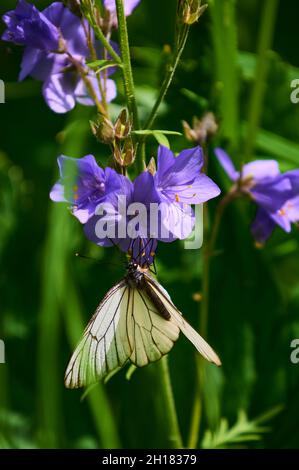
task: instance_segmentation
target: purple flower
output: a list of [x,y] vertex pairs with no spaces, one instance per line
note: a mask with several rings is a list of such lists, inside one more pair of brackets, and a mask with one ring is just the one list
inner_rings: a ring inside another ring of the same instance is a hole
[[[203,203],[219,195],[220,191],[219,187],[207,176],[201,172],[204,163],[204,159],[202,149],[198,146],[194,148],[182,151],[176,158],[169,148],[160,145],[158,151],[157,171],[153,177],[149,172],[142,173],[135,183],[135,193],[138,192],[146,198],[148,202],[155,202],[160,204],[160,220],[157,237],[163,241],[172,241],[177,238],[182,239],[186,239],[191,233],[193,229],[195,220],[191,205]],[[163,236],[162,231],[169,234],[167,237]]]
[[290,233],[292,228],[292,223],[299,223],[299,170],[296,170],[285,173],[285,177],[289,178],[292,186],[293,194],[297,194],[295,196],[285,202],[281,208],[275,212],[268,212],[260,208],[257,212],[256,217],[252,225],[252,232],[257,242],[263,244],[271,235],[277,225],[281,227],[285,232]]
[[[136,194],[134,194],[134,186],[128,178],[120,176],[120,184],[114,192],[110,194],[109,198],[98,202],[94,215],[84,224],[84,231],[87,238],[98,246],[107,247],[117,246],[122,252],[126,253],[141,266],[148,266],[152,264],[154,259],[158,243],[157,239],[150,236],[147,228],[147,213],[145,207],[145,215],[143,216],[136,207]],[[137,202],[142,205],[142,200]],[[138,206],[142,212],[142,207]]]
[[299,220],[299,208],[298,204],[299,186],[299,170],[291,171],[281,175],[278,163],[274,160],[257,160],[244,165],[241,173],[236,170],[232,161],[224,150],[219,148],[214,151],[218,160],[234,185],[231,191],[234,191],[246,194],[257,204],[258,208],[256,218],[252,225],[252,232],[256,240],[261,243],[264,243],[273,231],[277,224],[286,232],[290,232],[291,228],[291,223]]
[[[124,203],[119,204],[119,201],[115,199],[114,204],[107,210],[101,210],[85,225],[85,233],[90,240],[102,246],[106,246],[112,243],[122,246],[124,251],[136,237],[145,240],[155,239],[165,242],[171,242],[177,239],[185,239],[191,234],[194,227],[195,219],[191,204],[199,204],[219,195],[220,189],[205,175],[201,173],[203,162],[202,150],[198,147],[184,151],[176,158],[168,148],[160,146],[158,153],[158,169],[154,177],[148,170],[138,176],[134,182],[134,186],[129,186],[123,193],[126,197]],[[103,227],[112,228],[110,237],[105,237],[105,230],[99,230]],[[122,237],[116,237],[120,232],[124,233]]]
[[159,146],[158,153],[158,160],[157,171],[154,177],[155,188],[161,201],[182,204],[201,204],[219,195],[221,191],[219,187],[208,177],[201,172],[204,162],[203,150],[198,146],[182,151],[177,157],[167,148],[163,146]]
[[255,239],[259,244],[264,244],[267,240],[272,234],[274,230],[277,225],[281,227],[285,232],[290,233],[291,231],[292,223],[299,223],[299,196],[298,196],[286,202],[282,208],[276,212],[271,214],[260,208],[257,212],[256,217],[252,225],[252,232]]
[[[85,83],[79,70],[84,74],[96,93],[98,100],[101,101],[98,78],[94,72],[86,67],[86,59],[90,54],[87,44],[85,29],[80,19],[72,13],[60,2],[55,2],[41,13],[33,6],[29,4],[24,0],[20,0],[16,9],[4,15],[4,20],[8,28],[2,38],[7,41],[16,42],[26,46],[22,61],[19,79],[22,80],[29,75],[38,80],[43,81],[43,95],[49,107],[56,113],[64,113],[74,108],[76,102],[90,106],[95,105],[89,94]],[[108,103],[116,97],[116,86],[112,80],[100,78],[103,88],[106,88],[106,95]],[[100,58],[102,53],[102,48],[92,35],[92,42]],[[108,69],[108,74],[114,73],[112,69]]]
[[[108,10],[109,10],[110,14],[111,23],[115,26],[117,26],[117,20],[116,7],[115,0],[103,0],[104,7]],[[133,11],[139,4],[141,0],[124,0],[124,4],[125,14],[127,16],[131,15]]]
[[139,175],[133,183],[126,177],[118,174],[110,168],[102,169],[97,165],[93,156],[89,155],[79,160],[63,156],[58,159],[61,179],[56,183],[51,192],[50,196],[53,201],[66,201],[71,204],[72,212],[84,225],[85,234],[89,240],[101,246],[110,246],[117,245],[123,251],[128,253],[141,265],[151,265],[159,241],[171,242],[178,238],[183,239],[188,237],[192,231],[195,219],[191,205],[202,203],[218,195],[221,191],[209,178],[201,173],[203,162],[202,150],[198,147],[183,151],[177,158],[166,147],[160,147],[158,153],[158,170],[154,176],[148,170]]
[[[44,82],[43,89],[43,95],[46,102],[53,111],[57,113],[65,113],[71,110],[75,107],[76,102],[86,106],[94,106],[95,103],[89,94],[86,86],[81,77],[75,69],[70,68],[70,70],[50,75],[48,79]],[[116,97],[117,93],[115,82],[110,79],[105,80],[101,79],[103,89],[106,89],[106,96],[107,102],[111,102]],[[91,85],[96,90],[96,94],[99,101],[102,99],[99,89],[98,79],[93,71],[88,71],[87,78]]]
[[50,198],[56,202],[67,202],[71,205],[72,213],[84,224],[93,216],[98,205],[104,203],[113,202],[117,194],[122,192],[122,187],[126,178],[120,175],[110,168],[103,169],[98,166],[95,159],[92,155],[88,155],[80,159],[76,159],[64,156],[58,157],[58,164],[61,178],[53,187],[50,194]]
[[16,9],[8,12],[3,16],[3,20],[6,24],[7,28],[2,37],[3,40],[13,42],[21,45],[25,45],[42,50],[51,51],[58,50],[59,44],[59,31],[44,14],[39,12],[36,7],[28,3],[24,0],[20,0],[16,8]]

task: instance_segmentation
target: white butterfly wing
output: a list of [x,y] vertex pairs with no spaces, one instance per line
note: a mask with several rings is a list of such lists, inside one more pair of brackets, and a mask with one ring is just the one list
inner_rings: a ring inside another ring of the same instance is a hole
[[170,314],[170,319],[166,320],[159,312],[157,307],[145,291],[136,287],[129,286],[126,281],[122,281],[108,292],[85,329],[83,337],[72,356],[65,374],[65,384],[67,388],[77,388],[89,385],[103,378],[115,369],[120,368],[130,359],[132,363],[139,367],[143,367],[151,362],[157,361],[171,350],[178,338],[181,330],[196,348],[208,361],[221,365],[220,360],[217,355],[204,339],[199,335],[183,317],[181,313],[174,305],[165,289],[149,275],[145,275],[148,283]]
[[172,317],[166,323],[171,323],[176,325],[179,329],[190,341],[204,358],[220,367],[221,362],[218,356],[211,347],[199,334],[183,317],[182,314],[175,306],[172,302],[170,297],[166,290],[156,281],[150,276],[146,275],[147,280],[155,292],[163,303]]
[[116,368],[122,367],[131,355],[133,348],[133,340],[131,320],[131,316],[129,309],[132,305],[130,297],[132,292],[123,280],[108,292],[96,311],[86,328],[82,339],[73,354],[66,371],[65,378],[65,384],[67,388],[77,388],[89,385],[99,380],[107,375]]
[[132,295],[130,307],[130,311],[132,322],[134,348],[130,358],[131,362],[137,366],[142,367],[150,363],[158,360],[164,355],[168,353],[172,348],[179,336],[180,329],[176,323],[164,319],[158,312],[157,308],[147,294],[142,290],[135,288],[132,291]]

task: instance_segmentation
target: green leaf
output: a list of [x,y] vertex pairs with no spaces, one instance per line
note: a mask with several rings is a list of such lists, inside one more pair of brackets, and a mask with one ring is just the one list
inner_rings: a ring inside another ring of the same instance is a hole
[[239,410],[237,421],[231,428],[229,428],[228,421],[224,418],[221,419],[218,429],[214,432],[210,430],[206,431],[201,446],[203,448],[215,449],[235,447],[239,443],[245,444],[247,443],[261,440],[261,434],[270,431],[270,429],[261,425],[275,416],[282,410],[282,406],[278,406],[254,420],[249,421],[246,414],[243,410]]
[[164,146],[168,148],[170,148],[170,144],[168,139],[165,134],[163,134],[158,132],[154,132],[153,135],[159,144],[160,145]]
[[182,136],[182,133],[176,131],[160,130],[151,130],[145,129],[147,130],[137,130],[132,132],[132,134],[144,136],[147,136],[156,134],[171,135],[178,136]]
[[228,140],[234,148],[238,142],[239,118],[239,73],[237,65],[238,53],[238,39],[236,11],[236,0],[214,0],[209,2],[211,21],[211,28],[213,44],[215,66],[214,70],[215,76],[215,91],[219,100],[219,111],[222,118],[221,133],[222,137]]
[[167,137],[165,136],[169,135],[178,136],[182,136],[182,133],[176,131],[160,130],[156,130],[144,129],[146,130],[141,130],[133,131],[132,134],[134,134],[138,136],[142,136],[144,137],[148,136],[152,136],[156,139],[159,144],[164,146],[170,149],[170,145]]
[[298,167],[299,155],[299,144],[292,142],[285,138],[264,130],[259,130],[256,141],[256,147],[260,150],[269,153],[274,156],[295,164]]
[[92,69],[96,71],[96,73],[98,73],[108,68],[113,67],[121,67],[121,65],[115,62],[116,61],[101,59],[103,60],[98,60],[86,63]]

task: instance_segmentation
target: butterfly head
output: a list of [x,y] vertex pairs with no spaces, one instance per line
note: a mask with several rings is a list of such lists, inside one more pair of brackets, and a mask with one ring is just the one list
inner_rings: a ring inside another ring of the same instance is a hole
[[139,284],[142,280],[144,276],[144,270],[133,260],[132,260],[128,262],[127,267],[127,275],[126,277],[130,284],[134,285]]

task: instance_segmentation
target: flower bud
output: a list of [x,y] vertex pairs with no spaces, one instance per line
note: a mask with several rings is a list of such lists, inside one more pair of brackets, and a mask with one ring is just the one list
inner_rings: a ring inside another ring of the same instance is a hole
[[156,163],[154,158],[151,158],[147,167],[148,172],[152,174],[154,176],[157,170],[156,169]]
[[123,146],[119,144],[115,144],[114,147],[114,157],[117,163],[122,167],[127,167],[133,163],[135,159],[135,150],[133,142],[131,138],[127,138]]
[[122,139],[125,138],[130,134],[132,126],[131,122],[128,116],[128,114],[126,108],[124,108],[121,112],[117,119],[115,123],[114,130],[115,128],[115,135],[118,139]]
[[90,124],[92,132],[99,142],[101,142],[105,144],[109,144],[113,143],[115,137],[115,133],[113,125],[108,119],[101,115],[99,115],[97,122],[90,121]]
[[181,10],[180,14],[181,16],[182,22],[186,24],[191,25],[199,20],[199,19],[207,8],[208,6],[207,4],[201,5],[201,0],[181,0],[180,10]]
[[208,112],[200,119],[194,116],[193,120],[192,127],[185,121],[182,122],[183,127],[186,139],[195,142],[200,145],[206,144],[207,140],[216,134],[218,130],[218,125],[215,118],[214,114],[212,112]]

